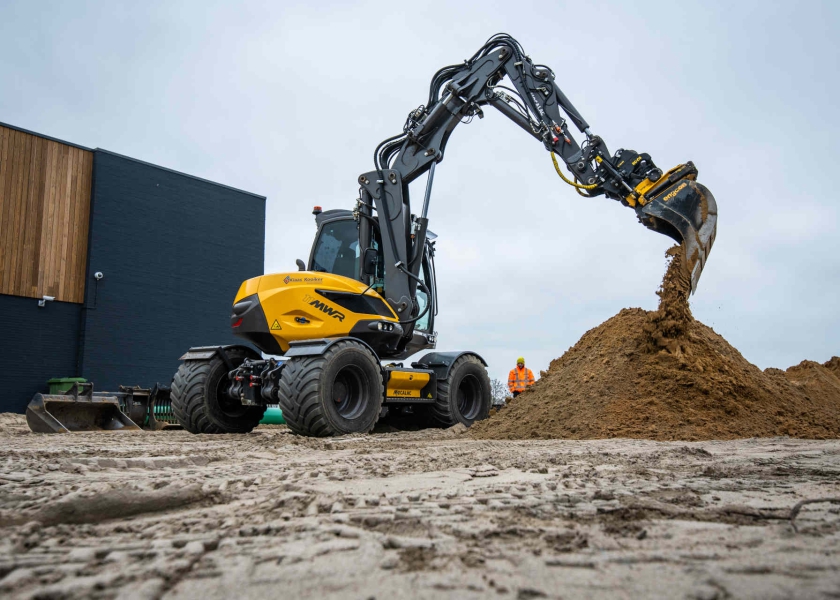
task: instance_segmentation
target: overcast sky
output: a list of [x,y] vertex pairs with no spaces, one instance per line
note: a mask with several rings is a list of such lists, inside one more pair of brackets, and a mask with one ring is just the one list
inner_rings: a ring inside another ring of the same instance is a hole
[[[822,361],[840,353],[840,265],[837,189],[840,74],[840,2],[497,2],[491,1],[427,2],[57,2],[0,0],[0,121],[89,147],[99,147],[267,196],[265,271],[295,271],[295,258],[307,258],[315,228],[310,207],[353,208],[359,174],[373,169],[372,153],[379,141],[400,131],[407,113],[426,100],[430,78],[438,68],[467,59],[494,32],[514,35],[535,61],[552,67],[560,87],[613,151],[622,147],[648,152],[663,169],[693,159],[720,206],[717,240],[691,305],[695,316],[722,335],[756,366],[785,368],[806,359]],[[438,238],[439,350],[473,349],[489,360],[491,376],[503,379],[520,354],[537,374],[591,329],[627,306],[654,309],[670,240],[639,225],[632,210],[602,198],[585,200],[558,179],[545,148],[489,107],[485,119],[456,128],[437,171],[429,218]],[[422,179],[412,186],[416,208],[422,200]]]

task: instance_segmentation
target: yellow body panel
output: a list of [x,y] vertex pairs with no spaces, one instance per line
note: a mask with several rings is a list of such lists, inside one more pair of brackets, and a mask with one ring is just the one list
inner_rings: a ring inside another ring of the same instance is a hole
[[235,303],[246,297],[257,293],[259,289],[259,285],[261,277],[257,277],[244,281],[241,285],[235,299],[234,303]]
[[[265,275],[242,282],[234,303],[256,293],[266,318],[270,333],[277,341],[284,352],[289,349],[289,342],[319,338],[343,337],[349,335],[354,326],[361,321],[377,320],[399,322],[396,316],[381,296],[359,281],[338,275],[319,272],[299,271],[290,273],[281,273]],[[377,314],[352,312],[319,294],[316,290],[325,290],[361,294],[383,303],[390,315],[386,317]]]
[[419,398],[421,390],[427,385],[431,376],[427,373],[398,371],[394,370],[389,372],[389,378],[387,384],[386,397]]
[[[651,181],[645,177],[635,188],[634,192],[638,195],[635,199],[632,194],[628,195],[625,199],[631,207],[635,207],[637,203],[644,207],[650,200],[644,195],[655,186],[662,182],[663,178],[667,178],[677,170],[682,169],[686,166],[681,164],[671,169],[661,177],[655,181]],[[697,175],[693,174],[685,177],[685,179],[695,180]],[[662,201],[666,201],[670,198],[666,197]]]

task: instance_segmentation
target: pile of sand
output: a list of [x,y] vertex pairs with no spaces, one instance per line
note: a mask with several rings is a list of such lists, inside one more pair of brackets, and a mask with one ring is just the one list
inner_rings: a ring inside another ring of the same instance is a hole
[[834,357],[823,365],[807,360],[785,371],[774,369],[761,370],[744,359],[739,352],[714,331],[693,318],[688,307],[688,283],[680,267],[680,253],[670,249],[671,262],[659,293],[659,310],[626,309],[583,336],[578,343],[550,365],[534,386],[511,402],[507,408],[470,428],[470,436],[486,439],[565,438],[576,439],[622,437],[668,440],[727,439],[786,435],[805,438],[840,437],[840,358]]

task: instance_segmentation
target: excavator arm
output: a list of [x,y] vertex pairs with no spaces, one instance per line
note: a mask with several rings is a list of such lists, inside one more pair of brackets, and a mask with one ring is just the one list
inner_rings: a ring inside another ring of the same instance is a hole
[[[419,317],[415,294],[418,285],[425,286],[418,276],[426,240],[428,208],[435,166],[442,160],[449,137],[459,123],[483,117],[484,107],[492,106],[540,142],[550,153],[559,176],[585,197],[604,195],[634,209],[641,223],[682,243],[685,270],[694,291],[716,234],[717,206],[711,193],[696,181],[697,170],[690,161],[663,173],[647,154],[622,149],[611,155],[602,139],[591,132],[589,125],[558,86],[553,70],[533,63],[516,40],[504,33],[491,37],[468,61],[440,69],[432,79],[428,102],[409,113],[402,132],[381,142],[374,153],[375,170],[359,175],[360,247],[371,247],[370,218],[374,209],[378,213],[385,264],[384,297],[406,326],[406,336],[411,336],[411,324]],[[428,172],[424,204],[419,217],[411,213],[408,184]],[[569,129],[569,121],[586,139],[579,145]],[[513,88],[499,85],[507,77]],[[565,175],[557,155],[567,169]]]

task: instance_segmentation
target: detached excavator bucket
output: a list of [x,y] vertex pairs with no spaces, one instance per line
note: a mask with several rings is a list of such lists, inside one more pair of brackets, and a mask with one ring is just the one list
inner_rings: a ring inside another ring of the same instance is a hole
[[26,409],[26,418],[31,431],[38,433],[67,433],[71,432],[129,430],[140,431],[139,427],[121,411],[117,396],[93,395],[92,384],[81,384],[83,389],[80,394],[79,384],[75,384],[67,394],[36,394]]
[[690,281],[692,294],[696,289],[698,282],[715,239],[717,216],[717,206],[714,197],[706,187],[689,178],[682,178],[665,187],[659,187],[654,197],[649,197],[644,205],[636,207],[638,217],[643,224],[651,229],[669,236],[681,244],[683,255],[682,264]]

